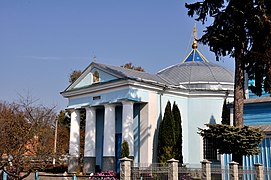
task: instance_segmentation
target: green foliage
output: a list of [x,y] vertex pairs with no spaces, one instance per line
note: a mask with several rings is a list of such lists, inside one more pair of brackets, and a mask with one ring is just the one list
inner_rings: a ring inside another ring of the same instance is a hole
[[179,109],[175,102],[174,102],[172,110],[173,118],[175,122],[175,145],[174,147],[175,159],[179,160],[179,163],[183,164],[182,147],[182,134],[181,117],[180,111]]
[[171,104],[168,100],[168,102],[166,106],[164,116],[162,122],[160,123],[158,135],[158,162],[161,163],[166,163],[166,161],[172,158],[178,159],[182,164],[182,136],[181,119],[180,112],[177,105],[176,105],[174,101],[173,109],[171,111]]
[[43,171],[44,172],[57,174],[55,173],[61,173],[68,172],[68,165],[66,164],[58,164],[52,165],[54,164],[48,164]]
[[158,143],[158,162],[161,163],[166,163],[166,161],[172,158],[174,151],[173,146],[174,148],[175,138],[175,132],[173,127],[175,126],[171,109],[171,104],[168,100],[168,102],[166,106],[163,119],[159,126]]
[[130,153],[129,150],[129,146],[127,141],[125,139],[121,146],[121,158],[127,157],[128,158]]
[[142,72],[146,72],[145,71],[141,66],[135,66],[130,62],[128,63],[127,63],[121,66],[122,67],[127,68],[125,69],[130,69]]
[[222,113],[222,122],[221,123],[226,125],[230,125],[230,110],[227,106],[226,99],[225,99],[223,104]]
[[259,150],[258,146],[261,142],[264,137],[263,133],[262,132],[259,128],[254,128],[247,126],[240,128],[232,126],[220,124],[210,124],[206,125],[209,129],[203,129],[199,128],[199,134],[204,138],[213,139],[214,147],[214,148],[218,149],[219,153],[222,154],[234,154],[238,156],[239,158],[243,155],[251,155],[258,154]]
[[67,117],[71,115],[66,115],[67,112],[65,110],[61,110],[58,115],[57,117],[58,119],[59,124],[64,126],[65,127],[69,128],[70,126],[70,118]]
[[69,82],[72,83],[76,81],[80,76],[82,73],[80,70],[74,70],[69,76]]

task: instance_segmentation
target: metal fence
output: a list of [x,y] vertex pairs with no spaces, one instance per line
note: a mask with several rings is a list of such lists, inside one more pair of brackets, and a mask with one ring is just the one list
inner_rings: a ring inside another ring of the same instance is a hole
[[271,180],[271,168],[264,168],[263,173],[265,179],[267,180]]
[[134,164],[131,168],[131,175],[133,180],[141,179],[148,180],[146,179],[159,180],[167,180],[168,178],[168,172],[169,168],[168,164],[164,164],[154,163],[152,164]]
[[[128,175],[123,178],[125,180],[146,180],[150,179],[155,180],[163,180],[172,179],[171,175],[176,173],[173,179],[186,180],[194,180],[205,179],[206,176],[211,180],[230,180],[230,177],[236,176],[240,180],[253,180],[257,179],[264,180],[271,180],[271,168],[267,168],[261,167],[261,170],[259,170],[259,166],[247,167],[235,166],[237,165],[222,166],[219,164],[209,162],[208,166],[204,166],[203,164],[192,165],[190,164],[182,165],[175,162],[171,163],[160,164],[156,163],[150,164],[135,164],[131,162],[131,164],[125,168],[125,166],[121,166],[122,170],[129,171]],[[52,174],[41,172],[37,172],[32,174],[25,180],[31,180],[35,179],[42,180],[48,180],[52,179],[59,180],[75,180],[73,179],[82,180],[96,180],[101,179],[106,180],[117,179],[117,177],[112,175],[112,173],[105,173],[101,175],[97,174],[83,175],[78,175],[76,176],[72,174]],[[261,178],[258,177],[261,173]],[[0,179],[3,179],[3,175]]]
[[197,179],[201,179],[202,169],[200,165],[183,165],[179,164],[178,169],[178,179],[181,180],[188,180]]

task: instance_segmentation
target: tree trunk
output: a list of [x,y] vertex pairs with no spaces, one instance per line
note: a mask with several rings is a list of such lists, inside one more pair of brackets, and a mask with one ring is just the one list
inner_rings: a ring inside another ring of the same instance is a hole
[[241,154],[236,153],[232,153],[232,160],[235,162],[239,163],[239,166],[243,166],[243,155]]
[[243,114],[244,96],[244,74],[243,55],[244,57],[242,50],[238,51],[236,51],[235,62],[235,76],[234,95],[234,126],[239,127],[243,127]]

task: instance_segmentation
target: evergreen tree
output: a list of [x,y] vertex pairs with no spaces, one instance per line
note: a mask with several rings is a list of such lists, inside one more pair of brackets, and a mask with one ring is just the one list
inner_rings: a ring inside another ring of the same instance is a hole
[[230,125],[230,110],[227,106],[226,99],[225,99],[223,104],[222,113],[222,119],[221,123],[226,125]]
[[244,70],[246,69],[250,77],[255,78],[255,85],[252,89],[256,94],[261,95],[262,90],[262,86],[264,83],[264,89],[270,93],[271,89],[270,83],[271,75],[271,22],[271,5],[270,0],[262,0],[260,1],[244,0],[241,4],[239,0],[228,0],[224,1],[212,0],[205,0],[189,4],[186,3],[186,7],[189,9],[188,14],[190,16],[197,15],[196,20],[200,21],[204,24],[209,15],[213,21],[210,26],[206,27],[205,33],[200,40],[204,44],[209,44],[210,50],[214,52],[218,61],[221,56],[231,55],[235,60],[235,70],[234,105],[234,125],[238,127],[243,127],[243,121],[244,79]]
[[204,138],[208,139],[212,139],[214,144],[213,143],[214,148],[218,150],[220,154],[232,154],[232,159],[240,164],[242,164],[242,156],[245,155],[254,155],[259,153],[260,152],[259,147],[258,147],[264,137],[264,135],[260,129],[258,128],[254,128],[246,126],[245,126],[241,128],[227,125],[219,124],[210,124],[206,125],[209,129],[203,129],[199,128],[199,134]]
[[129,146],[127,141],[125,139],[121,146],[121,158],[127,157],[128,158],[130,153],[129,150]]
[[178,107],[175,102],[174,102],[172,110],[173,117],[175,124],[175,143],[174,150],[175,156],[174,158],[180,161],[179,162],[179,163],[183,164],[182,147],[182,133],[181,116],[180,111]]
[[158,162],[161,163],[166,163],[166,161],[172,158],[174,158],[174,154],[175,136],[175,129],[174,131],[175,124],[172,113],[171,108],[171,104],[168,100],[168,102],[166,106],[164,116],[162,121],[159,127],[158,140]]

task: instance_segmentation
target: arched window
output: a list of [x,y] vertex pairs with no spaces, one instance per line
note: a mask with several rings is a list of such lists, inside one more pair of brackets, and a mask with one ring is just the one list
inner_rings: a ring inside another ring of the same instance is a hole
[[96,70],[93,74],[93,83],[99,82],[100,81],[99,72],[97,71]]

